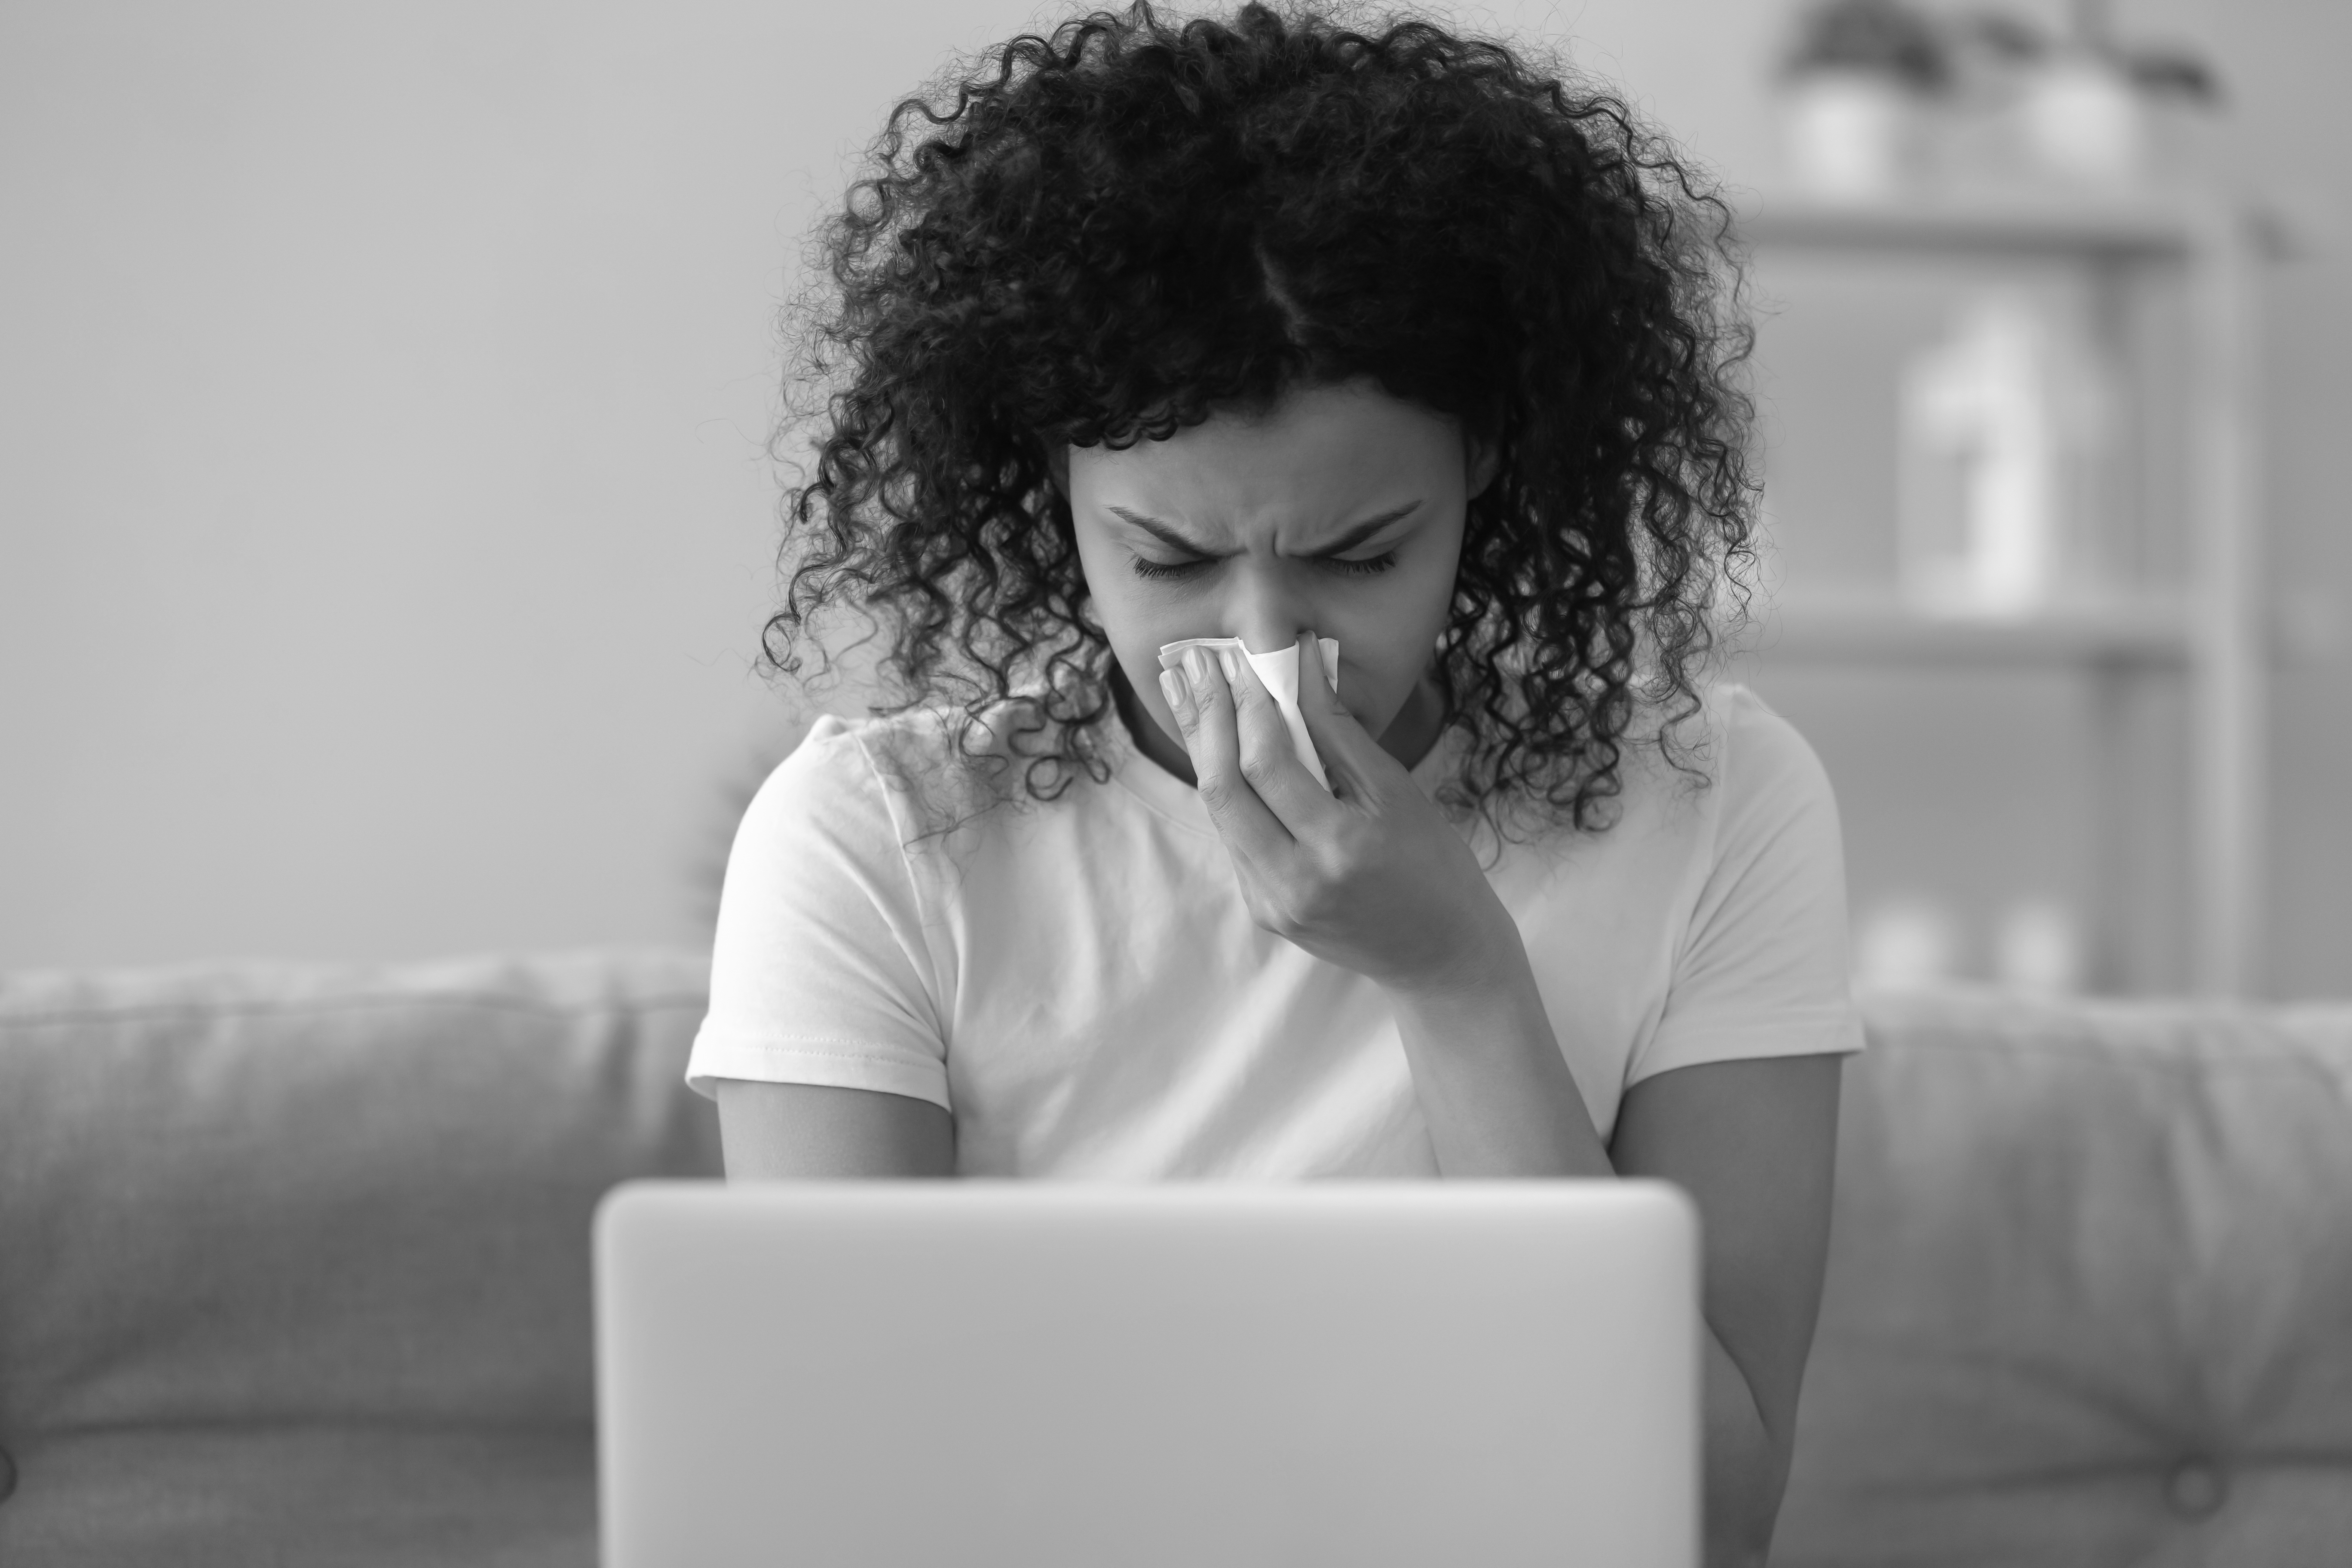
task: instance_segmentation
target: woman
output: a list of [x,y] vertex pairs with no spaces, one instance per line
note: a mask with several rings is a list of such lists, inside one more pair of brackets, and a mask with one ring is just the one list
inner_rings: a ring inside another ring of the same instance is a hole
[[[1658,1176],[1685,1186],[1704,1216],[1709,1560],[1760,1562],[1779,1503],[1824,1262],[1840,1057],[1861,1045],[1846,991],[1842,856],[1829,784],[1803,740],[1744,690],[1707,679],[1715,605],[1744,552],[1752,502],[1719,205],[1612,99],[1574,91],[1503,48],[1409,20],[1365,35],[1261,7],[1176,27],[1140,5],[1008,43],[932,106],[904,104],[826,239],[835,293],[812,327],[816,368],[834,374],[814,474],[790,506],[793,584],[768,647],[793,676],[836,609],[870,622],[900,700],[861,723],[822,721],[747,811],[730,859],[693,1085],[718,1100],[730,1176]],[[1297,703],[1322,783],[1252,664],[1194,639],[1299,651]],[[1337,641],[1336,693],[1317,649]]]

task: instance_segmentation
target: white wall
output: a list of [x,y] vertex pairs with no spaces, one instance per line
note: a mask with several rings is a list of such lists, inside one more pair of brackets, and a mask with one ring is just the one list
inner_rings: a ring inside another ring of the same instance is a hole
[[474,948],[691,937],[718,799],[775,704],[748,670],[771,580],[772,314],[810,209],[892,93],[931,68],[936,50],[992,30],[971,8],[499,5],[310,6],[16,6],[0,13],[0,208],[6,283],[0,303],[0,681],[8,749],[0,813],[0,965],[126,963],[237,952],[374,958]]
[[[773,321],[806,227],[890,102],[944,60],[1032,20],[1013,0],[888,0],[326,6],[215,2],[0,7],[0,967],[146,963],[236,954],[382,959],[479,949],[699,939],[733,801],[787,732],[786,710],[751,670],[769,597],[777,482],[761,450],[775,409]],[[1730,174],[1755,180],[1770,141],[1765,72],[1787,0],[1456,5],[1469,21],[1559,37]],[[2209,36],[2263,116],[2265,81],[2291,90],[2297,135],[2340,138],[2351,120],[2292,32],[2332,8],[2270,0],[2230,11],[2182,1],[2119,11]],[[2296,862],[2309,899],[2352,881],[2352,842],[2309,767],[2281,783],[2307,797],[2322,854]],[[2346,322],[2340,265],[2298,296],[2330,316],[2296,386],[2329,390]],[[2298,506],[2335,493],[2308,456],[2282,483]],[[2300,563],[2352,576],[2340,547],[2316,544]]]

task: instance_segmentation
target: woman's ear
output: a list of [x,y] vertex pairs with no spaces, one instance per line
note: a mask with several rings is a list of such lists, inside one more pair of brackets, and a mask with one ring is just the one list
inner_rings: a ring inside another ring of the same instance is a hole
[[1069,449],[1066,444],[1048,438],[1041,442],[1049,477],[1057,493],[1066,503],[1069,500],[1068,454]]
[[1465,435],[1465,500],[1475,500],[1491,484],[1499,468],[1499,450],[1495,443],[1478,437]]

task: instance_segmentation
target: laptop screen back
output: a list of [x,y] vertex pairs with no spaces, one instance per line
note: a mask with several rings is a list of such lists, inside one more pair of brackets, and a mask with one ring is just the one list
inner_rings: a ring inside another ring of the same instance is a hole
[[1050,1184],[626,1184],[605,1197],[594,1224],[600,1501],[604,1568],[779,1564],[1066,1568],[1593,1563],[1690,1568],[1698,1562],[1700,1340],[1696,1216],[1685,1196],[1663,1183],[1624,1182],[1098,1186]]

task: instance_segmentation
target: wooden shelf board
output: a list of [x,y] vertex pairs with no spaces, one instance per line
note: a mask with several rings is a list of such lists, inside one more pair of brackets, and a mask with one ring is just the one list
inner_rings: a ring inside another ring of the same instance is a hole
[[1822,248],[2095,255],[2148,258],[2187,256],[2211,221],[2201,210],[2184,202],[2157,199],[2076,198],[2023,193],[2013,195],[1915,198],[1845,205],[1808,198],[1769,199],[1740,213],[1735,232],[1755,244]]
[[2185,663],[2191,652],[2191,621],[2179,600],[2150,596],[2089,605],[2058,607],[2011,617],[1934,616],[1889,597],[1790,598],[1759,611],[1755,623],[1738,639],[1738,658],[1762,666],[1876,660],[1895,663],[1996,666],[2075,665],[2174,665]]

